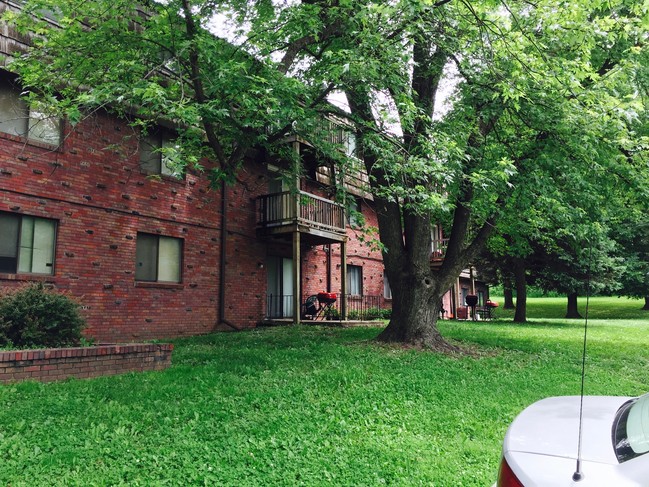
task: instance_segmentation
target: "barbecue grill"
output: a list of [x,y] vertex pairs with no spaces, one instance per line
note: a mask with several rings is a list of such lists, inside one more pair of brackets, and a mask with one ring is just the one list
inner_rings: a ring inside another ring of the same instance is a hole
[[308,297],[303,305],[303,318],[307,319],[316,320],[321,317],[324,319],[329,314],[328,311],[333,309],[333,306],[337,300],[337,295],[338,294],[324,291]]

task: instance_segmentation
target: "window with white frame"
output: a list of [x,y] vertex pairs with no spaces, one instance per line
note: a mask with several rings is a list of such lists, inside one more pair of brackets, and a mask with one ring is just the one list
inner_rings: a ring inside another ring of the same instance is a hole
[[140,141],[140,167],[144,172],[152,174],[158,174],[170,176],[177,178],[182,178],[182,174],[173,164],[171,155],[178,146],[176,141],[172,134],[162,129],[158,129],[142,137]]
[[34,105],[30,106],[24,97],[19,86],[5,77],[0,77],[0,131],[8,134],[27,138],[30,141],[45,143],[51,145],[59,145],[61,141],[61,119],[53,115],[47,113],[45,108]]
[[392,299],[392,293],[390,285],[388,278],[386,274],[385,273],[383,277],[384,283],[384,298],[387,299]]
[[343,145],[345,154],[349,157],[356,157],[357,147],[355,134],[351,132],[345,132],[343,139]]
[[0,212],[0,272],[7,273],[27,273],[52,275],[54,271],[56,224],[55,220],[40,218],[31,216]]
[[138,233],[136,245],[136,264],[135,279],[139,281],[158,282],[181,283],[181,272],[183,243],[182,239],[143,233]]
[[364,218],[362,214],[361,199],[348,195],[347,214],[347,219],[349,225],[356,228],[361,227],[364,223]]
[[352,265],[347,265],[347,290],[348,294],[352,295],[361,296],[363,292],[362,266]]

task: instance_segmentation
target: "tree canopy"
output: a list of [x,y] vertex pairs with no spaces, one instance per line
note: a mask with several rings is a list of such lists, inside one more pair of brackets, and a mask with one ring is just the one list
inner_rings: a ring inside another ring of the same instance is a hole
[[[164,117],[180,128],[184,142],[179,164],[196,163],[206,155],[220,163],[216,179],[235,169],[249,147],[262,146],[273,152],[283,150],[275,143],[290,129],[305,132],[323,152],[328,148],[314,136],[318,118],[329,113],[348,121],[358,138],[358,157],[367,172],[377,211],[386,272],[393,292],[393,317],[380,339],[449,349],[435,327],[442,297],[465,266],[475,258],[504,215],[513,229],[522,211],[557,211],[557,207],[535,204],[562,192],[577,200],[598,200],[601,186],[643,188],[647,170],[641,155],[646,147],[643,98],[646,88],[647,5],[627,0],[561,2],[557,0],[517,1],[396,0],[392,1],[309,0],[290,2],[263,0],[170,0],[146,3],[148,14],[124,0],[81,2],[66,0],[28,0],[21,16],[8,18],[27,31],[36,33],[34,50],[13,65],[31,90],[54,101],[74,122],[87,110],[109,106],[141,124]],[[442,222],[451,238],[441,269],[430,269],[431,229],[434,223]],[[34,18],[46,10],[54,11],[60,28],[52,29]],[[347,101],[347,109],[336,108],[327,98],[336,92]],[[233,27],[224,35],[223,20]]]

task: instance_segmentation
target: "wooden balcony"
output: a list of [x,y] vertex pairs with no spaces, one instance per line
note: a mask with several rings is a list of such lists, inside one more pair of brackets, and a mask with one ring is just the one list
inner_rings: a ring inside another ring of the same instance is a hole
[[288,191],[257,197],[257,233],[263,236],[290,234],[294,232],[299,232],[311,236],[311,240],[319,241],[342,241],[346,239],[346,223],[344,206],[322,197],[301,191],[294,193]]
[[433,270],[437,269],[441,266],[445,256],[448,245],[449,238],[442,239],[434,240],[433,239],[431,249],[431,255],[430,259],[431,267]]

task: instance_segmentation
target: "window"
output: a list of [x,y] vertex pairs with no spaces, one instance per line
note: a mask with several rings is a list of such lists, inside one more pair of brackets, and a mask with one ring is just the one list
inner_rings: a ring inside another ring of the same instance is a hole
[[32,141],[40,142],[52,145],[59,145],[61,138],[61,122],[59,118],[49,114],[44,110],[36,106],[29,106],[25,99],[21,96],[21,90],[14,84],[5,78],[0,78],[0,132],[27,138]]
[[363,287],[362,284],[362,267],[354,265],[347,265],[347,290],[348,294],[361,296]]
[[54,220],[7,213],[0,213],[0,272],[7,273],[16,273],[53,274],[54,266],[56,224]]
[[288,177],[280,172],[279,168],[270,164],[268,166],[268,193],[273,194],[285,192],[289,191]]
[[143,137],[140,142],[140,166],[143,171],[152,174],[161,174],[181,179],[182,175],[179,170],[175,168],[172,160],[171,153],[178,147],[174,138],[167,132],[163,130],[158,130]]
[[448,239],[443,239],[443,233],[442,228],[438,225],[432,226],[431,235],[431,248],[432,256],[436,258],[444,257],[446,250]]
[[293,281],[293,263],[292,259],[275,256],[268,256],[266,261],[267,277],[267,317],[272,318],[283,318],[292,317],[294,313],[293,298],[294,294]]
[[330,142],[339,145],[339,150],[349,157],[356,157],[357,144],[356,135],[351,131],[349,126],[345,125],[341,125],[335,122],[329,121],[328,123],[329,137]]
[[390,285],[388,279],[387,275],[384,273],[383,280],[384,278],[384,298],[387,299],[392,299],[392,293]]
[[182,239],[141,233],[138,233],[136,245],[136,266],[135,279],[139,281],[162,282],[181,283]]
[[467,305],[466,300],[466,298],[469,294],[469,289],[464,287],[462,287],[461,290],[461,304],[462,306],[466,306]]
[[343,145],[345,154],[349,157],[356,157],[356,135],[350,132],[345,132],[343,140]]
[[649,453],[649,426],[646,420],[649,410],[649,393],[634,399],[632,399],[623,404],[617,412],[613,422],[613,445],[618,461],[622,463],[645,454]]
[[349,195],[347,213],[348,224],[353,227],[359,227],[363,226],[364,222],[364,218],[361,212],[361,203],[360,199],[350,196]]

